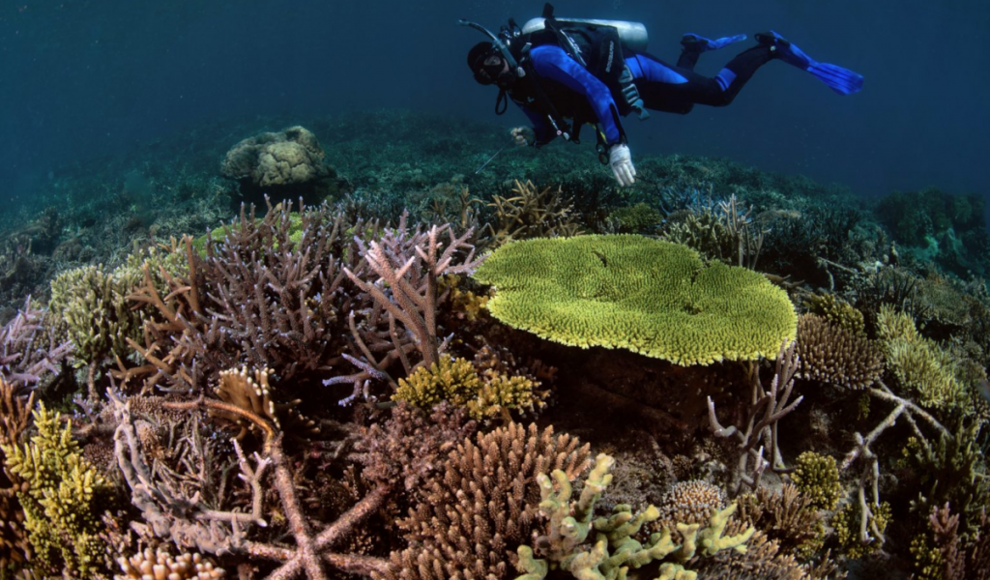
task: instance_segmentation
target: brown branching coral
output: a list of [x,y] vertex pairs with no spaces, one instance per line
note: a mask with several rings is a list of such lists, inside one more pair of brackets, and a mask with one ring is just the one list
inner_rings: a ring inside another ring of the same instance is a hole
[[551,428],[540,431],[533,423],[527,428],[513,422],[488,434],[479,434],[475,441],[464,441],[450,456],[443,467],[444,475],[427,483],[424,500],[400,524],[410,545],[404,550],[392,553],[387,571],[373,573],[375,579],[434,580],[454,578],[491,580],[514,577],[512,563],[517,547],[531,540],[531,534],[539,523],[539,488],[535,481],[536,475],[560,469],[570,481],[576,478],[589,466],[589,448],[568,435],[555,436]]
[[475,431],[477,425],[468,419],[466,409],[453,407],[448,402],[435,406],[429,414],[400,402],[393,410],[391,416],[384,424],[361,428],[352,459],[363,465],[362,477],[374,486],[402,484],[401,488],[410,494],[418,493],[424,482],[438,471],[449,453],[461,442]]
[[342,346],[335,327],[339,310],[348,308],[347,298],[339,289],[344,277],[334,252],[340,254],[342,219],[325,206],[294,215],[289,204],[280,204],[259,221],[243,209],[238,223],[226,228],[223,241],[207,240],[205,259],[200,257],[187,238],[184,243],[189,273],[187,279],[163,273],[170,293],[162,297],[146,268],[144,284],[130,297],[134,302],[152,305],[161,321],[146,323],[144,345],[130,344],[144,356],[147,365],[129,369],[120,361],[120,370],[115,373],[127,385],[141,380],[145,391],[152,386],[173,390],[202,392],[224,370],[247,364],[256,368],[271,368],[283,381],[326,369],[335,359]]
[[[16,494],[27,492],[27,484],[16,474],[4,467],[6,455],[0,448],[0,570],[24,562],[29,553],[27,534],[24,524],[24,513]],[[34,405],[34,393],[27,394],[24,389],[8,382],[0,375],[0,447],[13,448],[19,444],[22,435],[31,424],[31,410]]]
[[805,314],[798,318],[798,335],[797,352],[801,362],[800,378],[821,382],[850,390],[860,390],[869,387],[880,377],[883,371],[883,357],[880,348],[863,334],[855,334],[843,327],[817,315]]
[[513,240],[526,239],[536,237],[568,237],[581,234],[582,230],[578,222],[579,216],[575,212],[572,204],[565,200],[559,187],[555,190],[549,186],[540,191],[530,180],[525,183],[516,180],[511,197],[495,196],[492,203],[488,204],[493,211],[495,225],[487,224],[487,230],[495,246],[499,246]]
[[915,564],[918,580],[990,580],[990,521],[985,512],[981,515],[978,532],[968,540],[963,538],[959,532],[959,514],[953,514],[948,503],[943,506],[933,508],[929,517],[929,523],[935,545],[929,548],[925,542],[913,542],[912,549],[915,555]]
[[[791,401],[794,379],[801,362],[795,352],[795,344],[785,340],[781,345],[776,361],[775,374],[769,389],[763,387],[759,380],[758,369],[755,364],[749,364],[751,390],[748,407],[744,411],[745,419],[741,427],[734,425],[723,427],[718,421],[713,400],[708,396],[709,424],[716,437],[731,437],[737,441],[738,457],[732,476],[729,492],[733,497],[741,491],[743,485],[756,489],[767,466],[777,471],[783,467],[778,445],[778,424],[781,419],[795,409],[803,399],[802,395]],[[768,449],[772,455],[772,463],[763,457],[764,449]]]
[[740,520],[751,524],[766,534],[768,538],[777,541],[785,553],[801,552],[817,547],[820,543],[824,525],[823,518],[819,511],[813,507],[811,499],[799,493],[798,488],[791,484],[784,484],[780,490],[772,491],[765,487],[758,488],[755,493],[746,493],[738,499]]

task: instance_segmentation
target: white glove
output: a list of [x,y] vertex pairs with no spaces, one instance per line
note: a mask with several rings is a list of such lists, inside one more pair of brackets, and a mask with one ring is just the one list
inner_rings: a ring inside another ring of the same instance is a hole
[[617,144],[612,146],[609,152],[609,162],[615,177],[621,186],[630,186],[634,184],[635,180],[636,171],[632,163],[630,150],[628,146],[624,144]]
[[517,127],[512,129],[510,133],[516,145],[523,146],[528,146],[535,141],[535,133],[530,127]]

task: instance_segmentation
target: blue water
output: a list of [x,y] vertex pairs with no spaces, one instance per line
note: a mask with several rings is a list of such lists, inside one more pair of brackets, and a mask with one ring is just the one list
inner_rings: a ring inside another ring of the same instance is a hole
[[[465,52],[482,36],[455,23],[461,17],[495,28],[511,15],[521,22],[539,13],[543,3],[474,0],[335,2],[324,0],[272,0],[133,2],[110,0],[14,0],[0,5],[0,196],[8,209],[35,192],[63,165],[113,154],[160,137],[180,134],[204,123],[236,115],[325,114],[372,107],[399,107],[493,121],[494,90],[475,85],[465,64]],[[775,62],[763,68],[729,108],[698,107],[685,117],[659,113],[645,123],[627,119],[633,153],[685,153],[724,156],[765,169],[845,184],[866,197],[933,186],[952,193],[989,193],[984,168],[990,117],[986,103],[990,79],[983,69],[990,52],[990,4],[968,0],[942,1],[901,0],[796,2],[790,0],[596,1],[557,1],[557,15],[638,20],[649,26],[651,53],[674,62],[681,33],[689,31],[711,36],[776,29],[815,58],[853,68],[867,77],[863,93],[842,98],[797,69]],[[704,57],[697,71],[713,75],[736,51],[734,47]],[[500,120],[507,128],[524,120],[513,110]]]

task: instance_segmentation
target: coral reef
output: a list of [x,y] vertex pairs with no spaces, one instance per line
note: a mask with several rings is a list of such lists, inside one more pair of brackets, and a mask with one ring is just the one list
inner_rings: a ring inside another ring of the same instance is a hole
[[764,356],[772,358],[782,340],[795,338],[796,315],[785,293],[754,272],[717,263],[704,267],[696,254],[686,247],[632,235],[526,240],[498,248],[473,275],[476,280],[496,287],[496,295],[487,304],[493,316],[514,327],[528,330],[553,341],[581,347],[600,346],[623,348],[686,366],[724,360],[751,360]]
[[[990,417],[990,293],[979,274],[990,271],[990,246],[974,198],[931,192],[872,204],[844,189],[718,160],[678,155],[639,158],[636,187],[617,189],[587,148],[514,149],[502,156],[503,128],[405,111],[378,111],[316,118],[256,118],[217,122],[106,159],[57,167],[29,206],[0,216],[0,345],[0,577],[128,578],[132,577],[353,578],[704,578],[818,580],[913,572],[920,578],[983,578],[988,562],[986,427]],[[41,447],[79,468],[25,471]],[[261,135],[231,151],[230,135]],[[216,164],[229,150],[223,178]]]

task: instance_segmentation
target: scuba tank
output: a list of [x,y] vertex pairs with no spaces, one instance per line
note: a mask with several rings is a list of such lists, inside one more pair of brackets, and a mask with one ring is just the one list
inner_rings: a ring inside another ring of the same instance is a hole
[[[597,19],[556,18],[556,22],[564,32],[575,25],[583,27],[607,27],[616,29],[623,47],[636,52],[645,52],[648,44],[648,32],[644,24],[637,22]],[[530,34],[546,29],[546,18],[536,17],[526,22],[522,28],[522,34]]]

